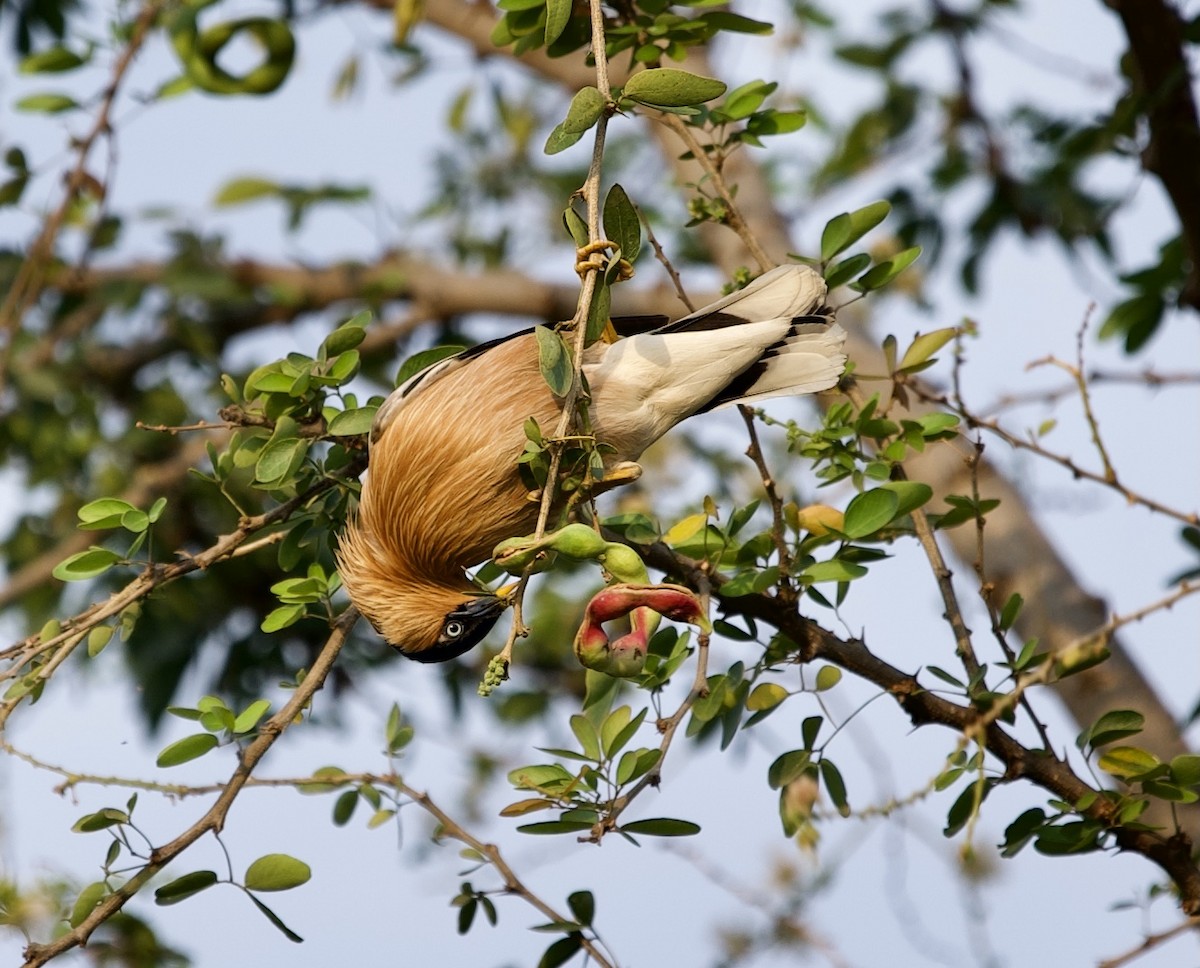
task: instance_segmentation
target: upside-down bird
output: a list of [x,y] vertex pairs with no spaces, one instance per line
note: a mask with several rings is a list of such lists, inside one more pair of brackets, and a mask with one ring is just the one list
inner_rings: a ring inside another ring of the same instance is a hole
[[[464,570],[487,559],[499,541],[533,531],[539,508],[520,477],[517,460],[525,446],[524,422],[532,415],[542,427],[553,426],[562,409],[540,373],[537,337],[529,330],[469,348],[415,375],[389,395],[376,414],[369,438],[369,467],[356,515],[341,537],[338,553],[341,575],[351,600],[387,641],[409,657],[426,663],[453,659],[476,645],[496,622],[507,603],[469,582]],[[589,390],[592,432],[603,448],[605,466],[625,481],[637,475],[636,458],[675,425],[694,414],[769,397],[817,392],[834,386],[845,367],[844,331],[832,321],[822,276],[805,266],[789,265],[770,270],[745,288],[675,322],[613,342],[598,341],[585,350],[582,370]]]

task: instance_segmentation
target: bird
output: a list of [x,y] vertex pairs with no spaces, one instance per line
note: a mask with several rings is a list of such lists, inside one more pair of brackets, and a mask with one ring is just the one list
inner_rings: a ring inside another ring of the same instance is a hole
[[[388,643],[409,658],[425,663],[452,660],[478,645],[508,605],[504,597],[471,583],[466,570],[488,559],[498,542],[534,531],[539,508],[519,474],[517,459],[525,449],[527,417],[549,427],[558,419],[562,406],[540,373],[537,336],[529,329],[471,347],[412,376],[387,397],[376,412],[368,439],[369,461],[358,504],[341,535],[336,554],[343,583],[351,601]],[[813,393],[834,387],[845,369],[844,334],[826,303],[827,288],[821,275],[806,265],[789,264],[767,271],[742,289],[673,322],[646,330],[644,320],[628,324],[635,334],[610,342],[600,340],[584,350],[582,372],[590,398],[590,423],[609,475],[618,483],[634,479],[640,471],[635,462],[649,446],[683,420],[697,414],[772,397]],[[622,319],[612,321],[622,333]]]

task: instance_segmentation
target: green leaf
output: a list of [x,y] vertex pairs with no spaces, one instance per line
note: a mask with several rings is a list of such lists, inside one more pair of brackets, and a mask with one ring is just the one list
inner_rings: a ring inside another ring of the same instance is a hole
[[1003,630],[1008,630],[1012,628],[1019,614],[1024,602],[1023,597],[1018,593],[1013,593],[1006,602],[1001,612],[999,619],[999,627]]
[[822,232],[821,245],[821,261],[826,262],[853,243],[850,239],[851,225],[849,213],[842,213],[827,222]]
[[534,330],[538,346],[540,370],[544,380],[554,394],[560,397],[564,396],[569,392],[573,377],[570,354],[560,335],[544,326],[537,326]]
[[298,943],[303,943],[303,938],[294,932],[265,904],[257,897],[252,894],[248,894],[247,896],[272,924],[291,941]]
[[219,741],[217,736],[207,733],[193,734],[169,745],[160,752],[155,764],[160,767],[172,767],[190,761],[206,754],[216,747]]
[[1180,786],[1189,787],[1200,785],[1200,755],[1190,754],[1183,754],[1173,757],[1169,764],[1171,779]]
[[836,558],[827,561],[817,562],[808,566],[801,571],[799,577],[803,580],[814,583],[833,581],[839,582],[850,581],[862,577],[868,573],[868,569],[856,563]]
[[661,750],[657,749],[641,748],[643,749],[628,751],[621,756],[616,773],[617,784],[621,786],[640,778],[656,766],[661,758]]
[[344,826],[349,822],[353,815],[359,799],[358,790],[346,790],[341,793],[335,802],[332,815],[332,820],[336,826]]
[[851,812],[848,802],[846,788],[840,772],[833,762],[823,757],[818,765],[824,787],[835,807],[841,816],[848,817]]
[[546,7],[547,11],[544,38],[544,43],[548,47],[554,43],[561,35],[570,21],[573,7],[573,0],[546,0]]
[[641,228],[636,209],[620,184],[614,184],[606,196],[603,208],[603,224],[606,238],[616,243],[620,248],[624,258],[631,263],[635,262],[641,247]]
[[586,323],[587,329],[585,342],[589,346],[602,337],[611,315],[611,286],[602,280],[597,283],[589,309]]
[[244,177],[230,180],[219,189],[213,200],[214,207],[228,207],[267,197],[274,197],[282,194],[282,188],[275,182],[265,179],[253,177]]
[[41,93],[27,96],[18,100],[14,106],[16,110],[34,113],[56,114],[65,112],[79,107],[78,101],[68,95],[57,93]]
[[378,408],[374,406],[363,407],[344,410],[336,414],[330,422],[328,428],[329,434],[333,436],[351,436],[364,435],[370,432],[373,421]]
[[562,216],[564,225],[576,246],[581,248],[587,245],[589,241],[589,234],[586,221],[569,205],[564,211]]
[[784,687],[776,683],[759,683],[750,693],[746,701],[746,709],[752,711],[759,711],[773,708],[786,699],[790,695]]
[[1081,732],[1076,741],[1079,749],[1090,746],[1094,749],[1141,732],[1144,726],[1145,718],[1142,714],[1134,710],[1113,710],[1102,715],[1093,725]]
[[114,498],[101,498],[81,506],[77,513],[80,523],[78,527],[82,530],[98,530],[112,528],[120,526],[123,518],[127,513],[138,510],[127,501]]
[[566,118],[553,129],[548,137],[543,150],[546,155],[556,154],[578,142],[586,131],[593,127],[603,114],[608,102],[597,88],[588,86],[581,89],[575,94],[569,107]]
[[577,932],[573,932],[557,940],[546,949],[538,963],[537,968],[558,968],[572,958],[581,950],[582,942],[582,936]]
[[852,288],[865,292],[881,288],[890,282],[916,260],[921,253],[921,246],[915,246],[902,251],[889,260],[876,265],[854,283]]
[[622,706],[611,712],[602,723],[600,730],[601,745],[605,756],[610,759],[615,757],[633,737],[647,716],[649,710],[645,707],[635,716],[631,716],[630,706]]
[[206,889],[219,882],[218,876],[214,871],[203,870],[189,873],[178,878],[155,890],[155,903],[160,906],[167,906],[177,903]]
[[264,619],[260,626],[262,631],[268,633],[279,631],[294,624],[306,615],[307,609],[305,605],[301,603],[283,605],[271,611]]
[[774,760],[768,770],[768,778],[769,786],[773,789],[780,789],[803,774],[811,762],[811,753],[807,750],[793,750],[780,755]]
[[345,352],[358,347],[366,336],[365,326],[370,322],[371,316],[370,311],[365,311],[356,315],[341,325],[327,336],[320,346],[325,359],[333,358]]
[[1144,345],[1157,329],[1166,309],[1166,302],[1159,292],[1144,292],[1115,306],[1098,330],[1098,337],[1103,340],[1119,335],[1124,335],[1126,351],[1132,353]]
[[516,828],[520,832],[533,835],[551,835],[573,833],[589,830],[593,827],[593,823],[582,821],[571,821],[557,820],[523,825]]
[[590,760],[599,761],[601,757],[601,748],[600,737],[592,721],[580,714],[570,716],[570,727],[575,736],[580,743],[583,754]]
[[85,580],[97,577],[122,560],[119,555],[108,549],[94,547],[85,551],[74,554],[55,566],[52,572],[53,577],[65,582]]
[[275,853],[262,856],[250,864],[244,875],[244,885],[249,890],[263,892],[283,891],[297,887],[307,882],[311,877],[311,868],[305,863],[287,854]]
[[825,271],[824,276],[827,286],[831,290],[847,283],[868,267],[871,263],[871,256],[865,253],[859,253],[830,266]]
[[948,811],[947,822],[943,832],[946,837],[951,837],[958,833],[978,810],[997,781],[989,780],[981,784],[973,779],[965,788]]
[[55,46],[30,54],[22,59],[18,69],[19,73],[24,75],[42,73],[60,73],[73,70],[85,64],[90,58],[90,53],[86,57],[62,46]]
[[893,520],[894,521],[908,514],[927,503],[933,497],[933,491],[931,487],[923,482],[907,481],[887,481],[880,487],[897,495],[898,505]]
[[233,732],[237,734],[247,733],[255,729],[259,722],[269,709],[271,704],[269,700],[259,699],[254,701],[241,713],[235,719],[233,726]]
[[[821,244],[821,261],[826,262],[855,243],[869,231],[882,222],[890,211],[890,203],[880,200],[849,213],[843,213],[830,220],[823,230]],[[854,269],[850,276],[856,275],[861,268]],[[846,265],[845,261],[839,267]]]
[[76,928],[85,921],[95,908],[109,893],[107,885],[103,882],[94,882],[83,889],[78,896],[68,919],[71,927]]
[[584,926],[590,926],[594,920],[595,912],[595,900],[591,891],[577,891],[568,896],[568,905],[575,919]]
[[128,823],[130,818],[126,812],[113,808],[105,808],[80,818],[72,827],[72,832],[87,833],[95,832],[118,825]]
[[832,688],[838,684],[842,677],[842,671],[837,666],[827,665],[820,668],[817,673],[815,684],[815,691],[822,692]]
[[893,491],[883,488],[876,488],[857,495],[846,508],[842,530],[851,539],[861,538],[873,534],[891,522],[896,516],[899,505],[899,496]]
[[650,819],[637,820],[621,826],[619,831],[629,834],[638,834],[667,837],[692,836],[697,834],[702,830],[699,825],[689,821],[671,818],[656,818]]
[[701,104],[721,96],[726,91],[726,85],[721,81],[676,69],[664,68],[652,68],[635,73],[626,83],[622,93],[626,97],[635,101],[653,106],[678,107]]
[[1149,773],[1161,765],[1157,757],[1145,750],[1131,746],[1118,746],[1110,749],[1099,758],[1098,764],[1103,771],[1122,779],[1131,780]]
[[905,352],[898,366],[898,372],[904,372],[925,363],[939,350],[956,336],[958,329],[954,327],[946,327],[923,334],[919,334]]
[[101,652],[111,639],[115,630],[112,626],[103,625],[97,626],[90,630],[87,639],[87,650],[88,656],[93,658]]
[[306,441],[297,437],[277,439],[266,445],[261,451],[255,464],[255,480],[261,483],[271,485],[281,485],[290,480],[302,463],[307,453],[308,445]]

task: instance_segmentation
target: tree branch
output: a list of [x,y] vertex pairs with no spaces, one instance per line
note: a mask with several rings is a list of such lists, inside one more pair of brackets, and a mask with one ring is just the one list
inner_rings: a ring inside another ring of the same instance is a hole
[[1129,42],[1128,52],[1134,91],[1142,103],[1149,129],[1149,141],[1142,153],[1142,167],[1158,177],[1171,200],[1180,223],[1190,269],[1180,301],[1200,311],[1200,177],[1200,119],[1194,97],[1184,35],[1186,24],[1176,6],[1163,0],[1103,0],[1120,18]]
[[71,948],[83,945],[96,929],[115,914],[177,856],[208,832],[221,832],[230,807],[249,779],[253,770],[282,733],[297,721],[317,690],[321,688],[359,615],[352,606],[345,610],[334,625],[332,633],[308,672],[285,705],[260,727],[258,735],[241,753],[238,766],[213,805],[202,818],[172,841],[152,851],[149,863],[112,893],[105,897],[80,924],[47,944],[31,944],[26,948],[24,968],[36,968]]

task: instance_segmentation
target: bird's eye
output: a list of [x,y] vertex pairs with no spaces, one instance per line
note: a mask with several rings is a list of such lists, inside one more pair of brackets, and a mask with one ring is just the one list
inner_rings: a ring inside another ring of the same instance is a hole
[[462,623],[457,621],[451,621],[444,624],[443,633],[447,638],[458,638],[464,633],[464,627]]

